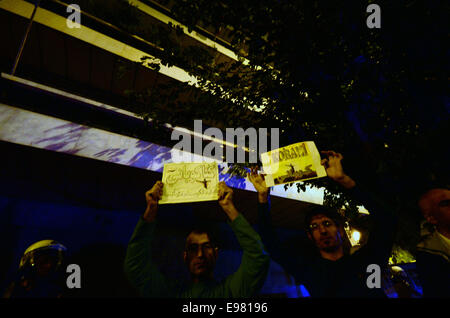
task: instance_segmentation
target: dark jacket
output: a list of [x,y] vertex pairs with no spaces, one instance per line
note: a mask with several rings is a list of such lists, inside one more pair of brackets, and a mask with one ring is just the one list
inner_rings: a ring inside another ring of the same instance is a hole
[[416,264],[419,280],[422,284],[424,297],[450,297],[450,248],[439,235],[437,230],[420,242],[417,247]]
[[396,224],[396,219],[380,201],[367,193],[356,187],[347,192],[368,209],[374,224],[367,244],[352,255],[347,255],[336,261],[332,261],[322,258],[320,254],[304,253],[292,253],[292,248],[280,242],[272,225],[271,221],[269,204],[258,204],[258,212],[260,232],[264,244],[268,249],[271,257],[295,278],[296,282],[305,286],[312,297],[386,297],[382,289],[371,289],[367,287],[366,281],[371,272],[367,274],[367,267],[371,264],[378,264],[382,270],[387,265],[392,248]]

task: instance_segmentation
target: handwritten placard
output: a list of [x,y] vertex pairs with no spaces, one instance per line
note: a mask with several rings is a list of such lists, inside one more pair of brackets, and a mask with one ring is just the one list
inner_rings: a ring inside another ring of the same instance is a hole
[[195,202],[218,200],[218,185],[219,181],[218,172],[218,163],[201,162],[199,163],[169,163],[164,165],[162,181],[164,185],[162,199],[158,202],[161,204]]

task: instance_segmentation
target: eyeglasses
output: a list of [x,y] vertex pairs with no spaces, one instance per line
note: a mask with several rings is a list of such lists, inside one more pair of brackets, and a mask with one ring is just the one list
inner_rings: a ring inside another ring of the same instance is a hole
[[[334,222],[328,221],[330,220],[326,220],[320,223],[320,224],[324,226],[325,227],[329,227],[335,224],[332,223]],[[309,228],[310,230],[314,230],[318,229],[319,225],[319,223],[313,223],[309,225]]]
[[191,244],[186,247],[186,252],[191,255],[199,253],[198,252],[199,248],[201,248],[202,252],[203,253],[204,253],[213,249],[215,247],[209,242],[205,242],[207,243],[199,244]]

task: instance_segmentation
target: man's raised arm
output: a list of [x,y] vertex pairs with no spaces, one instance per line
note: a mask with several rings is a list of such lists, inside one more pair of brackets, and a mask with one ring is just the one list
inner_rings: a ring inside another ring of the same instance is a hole
[[263,174],[258,174],[257,168],[252,168],[251,173],[247,174],[248,179],[253,185],[257,191],[258,197],[258,226],[262,239],[263,243],[267,248],[271,258],[281,266],[289,273],[294,276],[297,281],[302,281],[304,280],[302,276],[303,271],[302,269],[310,265],[309,259],[306,255],[297,254],[292,256],[292,250],[280,240],[273,226],[270,211],[269,189],[266,185]]
[[225,287],[230,293],[230,297],[250,297],[257,294],[262,287],[266,279],[270,261],[269,255],[267,253],[260,237],[243,216],[236,209],[232,201],[233,190],[230,188],[222,181],[219,185],[219,203],[229,218],[228,222],[233,230],[241,247],[243,250],[243,254],[240,266],[237,271],[226,278],[225,283]]
[[147,191],[145,195],[147,203],[147,207],[144,214],[140,218],[128,245],[124,265],[125,274],[133,286],[138,289],[141,295],[145,297],[175,297],[175,282],[171,282],[164,276],[160,272],[152,259],[151,250],[151,246],[154,236],[156,225],[156,219],[158,207],[158,202],[162,195],[163,184],[158,180],[151,190]]
[[391,252],[398,221],[390,207],[380,198],[363,188],[360,184],[356,184],[356,182],[344,172],[341,162],[343,158],[342,154],[331,151],[320,151],[327,157],[321,161],[325,168],[328,176],[343,187],[345,193],[367,209],[370,213],[371,220],[373,224],[368,242],[364,249],[372,263],[382,266],[387,265],[389,257]]

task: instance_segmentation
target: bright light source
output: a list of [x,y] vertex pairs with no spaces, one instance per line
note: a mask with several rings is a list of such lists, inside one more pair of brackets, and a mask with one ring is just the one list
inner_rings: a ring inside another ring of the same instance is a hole
[[361,237],[361,233],[359,231],[355,230],[353,230],[352,233],[352,239],[355,244],[357,244],[359,241]]
[[358,245],[360,245],[359,244],[361,237],[361,232],[352,227],[346,222],[344,229],[347,237],[352,247]]

